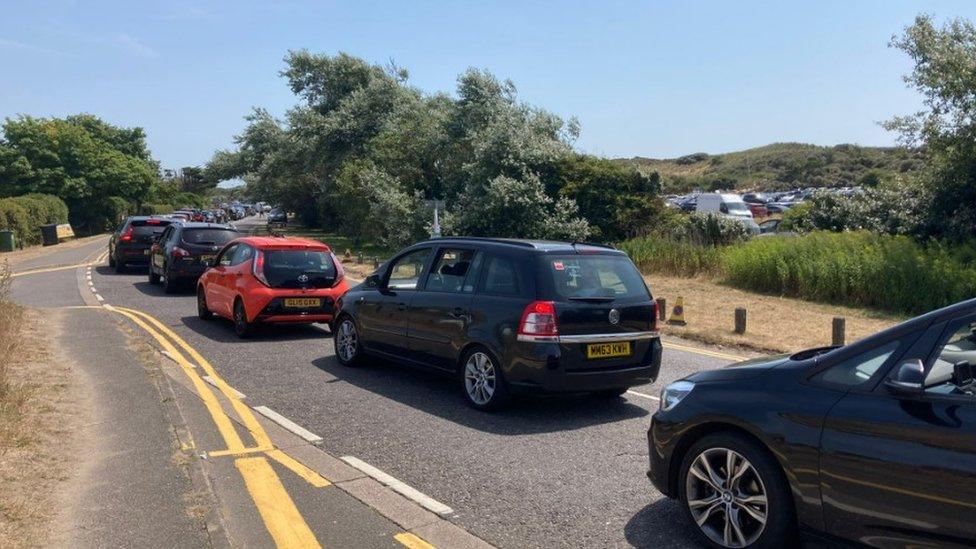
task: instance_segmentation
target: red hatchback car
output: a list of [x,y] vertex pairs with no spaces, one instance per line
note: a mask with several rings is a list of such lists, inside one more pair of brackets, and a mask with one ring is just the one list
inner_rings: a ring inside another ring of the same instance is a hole
[[200,278],[197,287],[198,314],[201,319],[210,319],[215,314],[232,320],[237,334],[242,338],[250,335],[257,323],[299,323],[332,322],[336,300],[346,292],[348,287],[341,264],[328,246],[314,240],[280,237],[245,237],[231,241],[218,254],[211,265]]

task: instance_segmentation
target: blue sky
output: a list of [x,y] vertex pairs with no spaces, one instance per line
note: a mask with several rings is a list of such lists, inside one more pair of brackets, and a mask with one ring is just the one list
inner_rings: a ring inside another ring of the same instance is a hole
[[919,109],[921,99],[900,80],[911,67],[903,53],[887,47],[888,40],[922,11],[942,19],[961,16],[976,20],[976,1],[819,1],[490,2],[297,2],[250,1],[214,2],[5,1],[0,28],[0,116],[57,116],[88,111],[116,124],[145,127],[153,153],[167,168],[205,163],[215,149],[231,147],[251,106],[263,106],[280,115],[296,101],[279,75],[286,50],[303,48],[322,53],[347,52],[380,64],[392,60],[411,71],[411,83],[426,91],[454,90],[457,75],[472,65],[514,80],[522,100],[580,120],[583,131],[576,148],[600,155],[671,157],[698,151],[719,153],[780,141],[885,145],[895,141],[876,122]]

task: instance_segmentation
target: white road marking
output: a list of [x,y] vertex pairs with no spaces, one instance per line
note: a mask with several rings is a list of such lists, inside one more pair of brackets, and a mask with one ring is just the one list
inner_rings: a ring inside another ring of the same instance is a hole
[[450,507],[438,501],[371,465],[353,456],[344,456],[340,459],[374,479],[432,512],[442,516],[453,514],[454,510]]
[[323,441],[322,437],[318,436],[293,422],[287,418],[279,414],[266,406],[258,406],[253,409],[271,420],[277,423],[286,429],[307,441],[313,443],[317,443]]
[[[215,387],[219,388],[215,380],[209,376],[202,376],[202,379],[209,384]],[[246,398],[244,394],[240,392],[233,388],[229,388],[234,392],[238,399],[242,399]]]
[[659,397],[654,396],[639,392],[631,390],[628,390],[627,393],[628,394],[650,399],[652,400],[659,401]]
[[[179,360],[178,360],[169,352],[165,350],[160,350],[160,353],[167,358],[174,362],[174,363],[181,364]],[[195,368],[196,366],[197,365],[189,361],[186,362],[191,366]]]
[[103,302],[104,300],[104,298],[97,293],[94,293],[95,297],[99,302]]

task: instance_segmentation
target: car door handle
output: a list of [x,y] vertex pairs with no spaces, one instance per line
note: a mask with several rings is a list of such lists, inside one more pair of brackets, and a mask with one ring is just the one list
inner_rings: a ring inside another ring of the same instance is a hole
[[406,303],[402,303],[402,302],[397,304],[397,308],[399,311],[403,311],[407,309],[407,307]]

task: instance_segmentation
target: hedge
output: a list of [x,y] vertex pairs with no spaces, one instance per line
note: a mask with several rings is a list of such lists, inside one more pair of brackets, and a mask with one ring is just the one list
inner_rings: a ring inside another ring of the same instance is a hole
[[13,231],[18,242],[26,245],[37,244],[42,241],[40,229],[41,225],[66,223],[68,219],[68,207],[61,199],[55,196],[35,193],[17,197],[0,199],[0,229],[7,229]]

